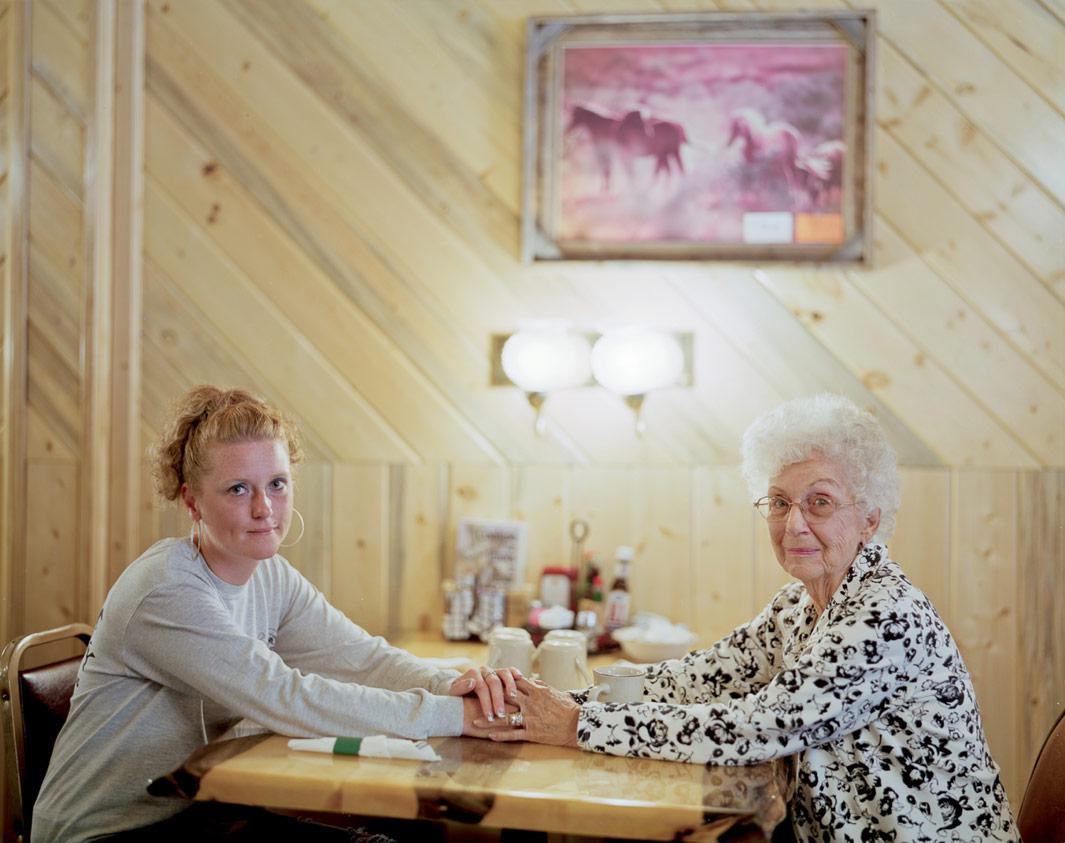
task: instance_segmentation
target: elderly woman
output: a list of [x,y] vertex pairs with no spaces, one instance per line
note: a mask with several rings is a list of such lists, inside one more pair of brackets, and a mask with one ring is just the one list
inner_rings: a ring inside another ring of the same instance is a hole
[[479,716],[493,721],[505,713],[504,692],[513,695],[516,672],[441,671],[361,629],[334,607],[278,553],[295,512],[292,467],[301,457],[296,429],[278,411],[246,392],[201,385],[185,395],[155,455],[157,488],[165,500],[181,500],[193,523],[191,537],[159,540],[123,572],[108,594],[79,672],[68,719],[59,736],[32,817],[33,843],[93,841],[335,840],[355,839],[348,832],[243,809],[154,798],[145,793],[146,782],[179,766],[192,751],[224,733],[242,717],[289,736],[373,735],[383,733],[407,738],[486,733],[471,724]]
[[616,754],[711,764],[751,764],[795,754],[798,762],[797,788],[789,812],[799,841],[1015,841],[1019,838],[996,767],[988,750],[970,678],[955,643],[937,612],[877,540],[891,536],[900,495],[894,454],[875,419],[842,397],[825,395],[788,402],[753,422],[743,439],[744,472],[759,512],[765,517],[778,563],[797,580],[783,587],[759,615],[704,651],[649,666],[642,703],[595,704],[522,679],[517,682],[523,728],[504,727],[492,735],[495,740],[524,739]]

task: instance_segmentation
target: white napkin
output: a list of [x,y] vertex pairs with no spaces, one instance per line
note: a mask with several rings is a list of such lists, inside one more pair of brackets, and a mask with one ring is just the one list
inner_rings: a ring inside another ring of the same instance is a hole
[[307,739],[290,739],[287,744],[289,749],[322,753],[426,761],[440,761],[440,757],[426,741],[414,741],[377,735],[361,738],[332,737]]

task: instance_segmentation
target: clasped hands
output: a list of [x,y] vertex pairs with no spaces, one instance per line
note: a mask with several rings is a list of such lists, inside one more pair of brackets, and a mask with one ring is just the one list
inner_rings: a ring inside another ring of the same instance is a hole
[[525,740],[556,745],[577,747],[576,736],[580,707],[572,697],[537,680],[529,680],[516,668],[482,668],[469,670],[452,683],[449,694],[464,696],[464,713],[463,734],[500,741]]

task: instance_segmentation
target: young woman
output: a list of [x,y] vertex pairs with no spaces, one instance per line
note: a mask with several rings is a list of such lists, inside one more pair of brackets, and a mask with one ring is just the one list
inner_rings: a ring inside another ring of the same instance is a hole
[[[185,395],[155,455],[156,487],[165,500],[181,500],[192,520],[191,537],[159,540],[122,573],[107,597],[80,670],[68,720],[60,734],[32,818],[33,843],[102,840],[233,839],[233,828],[277,830],[287,819],[249,810],[237,818],[216,808],[148,796],[147,781],[174,769],[193,751],[246,718],[284,735],[311,736],[387,734],[410,738],[444,735],[486,735],[472,724],[476,717],[490,718],[497,727],[518,674],[505,670],[441,671],[361,629],[327,602],[326,598],[278,553],[295,511],[292,466],[301,456],[296,429],[278,411],[246,392],[201,385]],[[296,839],[335,839],[336,830],[300,825]]]

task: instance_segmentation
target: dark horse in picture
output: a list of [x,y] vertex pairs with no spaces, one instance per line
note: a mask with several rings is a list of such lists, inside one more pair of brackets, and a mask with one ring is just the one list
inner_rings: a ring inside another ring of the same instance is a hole
[[631,179],[637,158],[654,157],[654,176],[670,176],[676,168],[677,174],[685,172],[679,148],[688,141],[683,127],[678,123],[646,117],[637,110],[632,110],[619,119],[610,117],[584,106],[575,106],[565,131],[566,135],[581,132],[589,139],[602,179],[603,191],[609,190],[615,161],[620,162]]

